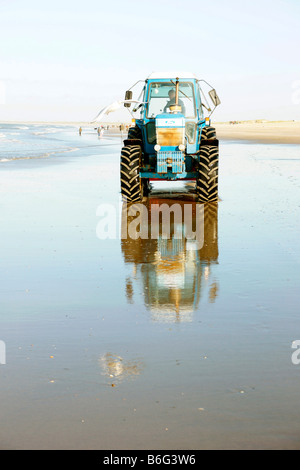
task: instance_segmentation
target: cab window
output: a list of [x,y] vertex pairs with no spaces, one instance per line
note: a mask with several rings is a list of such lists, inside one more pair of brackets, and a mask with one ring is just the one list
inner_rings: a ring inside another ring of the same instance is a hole
[[[175,99],[173,98],[175,89],[175,82],[155,82],[150,85],[149,89],[147,113],[147,118],[155,118],[159,114],[167,112],[170,112],[168,105],[175,104]],[[182,113],[188,118],[194,118],[196,115],[194,92],[193,84],[189,82],[179,82],[179,103],[182,107]]]

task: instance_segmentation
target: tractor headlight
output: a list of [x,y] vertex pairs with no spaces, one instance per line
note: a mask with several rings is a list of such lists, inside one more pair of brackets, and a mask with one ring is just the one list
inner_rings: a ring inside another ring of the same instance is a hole
[[184,144],[180,144],[178,148],[179,148],[180,151],[184,151],[185,149],[185,145]]
[[160,151],[161,147],[161,146],[157,144],[154,146],[154,150],[158,152]]

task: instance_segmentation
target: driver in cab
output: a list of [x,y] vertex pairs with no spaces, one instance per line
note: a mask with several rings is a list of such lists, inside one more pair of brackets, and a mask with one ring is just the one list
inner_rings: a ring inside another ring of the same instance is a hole
[[[164,108],[164,112],[166,113],[170,112],[170,106],[175,105],[176,103],[176,93],[174,89],[170,89],[168,93],[169,97],[169,101],[166,104]],[[178,99],[178,105],[181,106],[181,112],[184,116],[185,114],[185,107],[183,102],[181,101],[183,100]]]

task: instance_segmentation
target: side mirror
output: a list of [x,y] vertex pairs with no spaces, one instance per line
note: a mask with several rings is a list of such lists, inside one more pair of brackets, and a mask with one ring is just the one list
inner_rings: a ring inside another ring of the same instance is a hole
[[215,107],[216,107],[221,104],[221,102],[218,95],[217,94],[216,90],[215,89],[211,89],[213,90],[209,91],[209,95]]
[[[127,92],[126,90],[125,96],[125,100],[131,100],[133,95],[132,91],[128,90]],[[124,103],[124,107],[129,108],[131,105],[131,103]]]

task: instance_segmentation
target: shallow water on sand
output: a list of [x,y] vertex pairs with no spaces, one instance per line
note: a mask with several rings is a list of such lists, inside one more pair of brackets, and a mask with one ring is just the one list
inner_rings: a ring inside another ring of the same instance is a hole
[[[221,144],[220,171],[220,202],[202,207],[198,250],[193,241],[184,238],[120,239],[118,228],[134,220],[119,195],[119,162],[120,140],[97,139],[97,135],[84,136],[83,141],[69,131],[68,139],[54,132],[52,137],[61,139],[60,146],[80,150],[25,162],[3,162],[0,167],[1,268],[0,303],[0,339],[6,344],[6,365],[0,365],[1,400],[0,415],[0,448],[7,449],[149,449],[300,448],[299,393],[300,366],[292,363],[292,342],[300,338],[299,299],[299,147],[228,142]],[[195,228],[197,208],[192,185],[156,184],[149,199],[142,202],[150,221],[159,204],[190,206]],[[112,220],[117,228],[115,238],[99,239],[100,210],[104,204],[115,209]],[[171,225],[171,237],[176,227]]]

